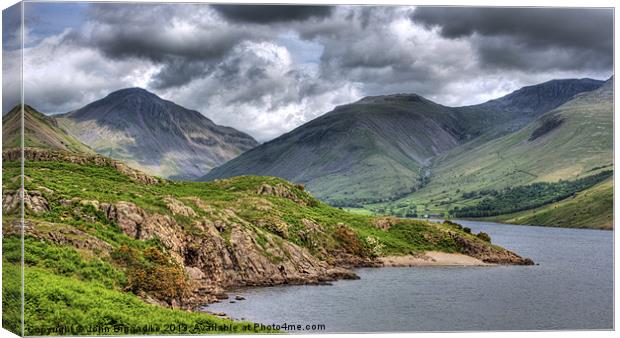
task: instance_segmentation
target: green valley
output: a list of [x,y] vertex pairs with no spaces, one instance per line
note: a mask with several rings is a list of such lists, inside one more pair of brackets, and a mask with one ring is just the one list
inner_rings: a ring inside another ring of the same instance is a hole
[[[475,217],[475,214],[451,213],[455,210],[469,210],[480,208],[484,199],[480,192],[486,193],[546,182],[573,181],[590,178],[603,172],[613,170],[613,112],[613,77],[599,89],[577,95],[571,100],[555,109],[544,114],[517,131],[481,144],[478,140],[460,145],[433,159],[430,168],[431,173],[427,185],[408,196],[391,203],[367,205],[366,208],[380,214],[384,213],[410,216],[415,212],[416,216],[432,215],[440,217],[459,216]],[[538,218],[527,218],[532,224],[569,226],[570,220],[556,221],[550,219],[543,221]],[[512,206],[516,209],[538,208],[530,197]],[[609,227],[609,220],[601,221],[593,218],[589,227]],[[556,203],[555,196],[551,194],[545,197],[547,203]],[[494,214],[514,211],[495,209]],[[574,226],[585,226],[582,220]],[[506,200],[502,203],[510,204],[515,201]],[[587,184],[581,190],[591,187]]]
[[[590,178],[613,169],[613,118],[612,113],[613,77],[604,82],[587,79],[571,80],[555,80],[523,88],[501,98],[477,105],[462,107],[445,107],[414,94],[402,94],[368,97],[354,103],[342,106],[288,133],[255,148],[209,172],[203,180],[251,174],[277,176],[305,185],[310,192],[331,205],[350,209],[359,214],[393,215],[403,217],[478,217],[483,214],[472,210],[485,209],[486,217],[536,208],[568,198],[598,182]],[[535,196],[522,195],[518,200],[501,198],[508,195],[498,193],[507,189],[528,189],[537,184],[549,187],[576,181],[593,183],[576,185],[559,193],[552,188]],[[484,194],[496,194],[495,207],[490,207]],[[545,221],[541,225],[566,225],[566,222]],[[593,219],[590,227],[608,227]],[[511,208],[498,208],[500,204],[511,205]]]

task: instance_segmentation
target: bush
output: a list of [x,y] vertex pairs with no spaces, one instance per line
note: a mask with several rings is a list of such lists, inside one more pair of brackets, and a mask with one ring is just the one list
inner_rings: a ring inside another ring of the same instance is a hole
[[112,254],[117,263],[125,268],[127,277],[127,288],[136,294],[145,292],[153,296],[158,299],[166,301],[170,304],[175,300],[181,303],[190,295],[190,283],[186,277],[182,268],[157,248],[153,247],[146,248],[142,251],[124,245]]
[[475,236],[482,240],[490,243],[491,242],[491,238],[490,237],[487,233],[483,232],[480,232]]
[[471,234],[471,228],[467,227],[463,227],[463,231],[469,234]]

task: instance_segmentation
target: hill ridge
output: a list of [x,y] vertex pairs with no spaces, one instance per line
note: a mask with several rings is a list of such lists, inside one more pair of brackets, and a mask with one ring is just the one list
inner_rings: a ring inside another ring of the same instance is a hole
[[[523,100],[515,100],[515,92],[495,100],[492,105],[488,103],[464,107],[450,107],[439,104],[416,94],[396,94],[368,96],[350,104],[338,106],[331,111],[314,119],[275,139],[265,143],[214,169],[199,180],[206,180],[249,174],[276,176],[307,185],[309,190],[320,198],[335,205],[351,206],[394,199],[422,188],[427,183],[428,169],[432,159],[462,144],[479,142],[483,143],[502,136],[522,127],[541,114],[544,110],[531,108],[540,105],[545,107],[569,100],[575,93],[599,87],[603,82],[595,80],[568,79],[544,83],[533,89],[546,93],[542,98],[551,95],[551,99],[543,102]],[[529,109],[526,113],[519,111],[494,109],[498,102],[516,102]],[[566,84],[565,90],[547,89]],[[383,188],[368,183],[378,181]]]

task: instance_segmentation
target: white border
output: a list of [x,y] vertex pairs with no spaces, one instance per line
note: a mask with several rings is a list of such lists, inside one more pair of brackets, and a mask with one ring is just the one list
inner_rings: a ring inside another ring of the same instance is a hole
[[[229,3],[312,4],[338,4],[399,5],[472,6],[538,7],[550,6],[565,7],[600,7],[615,8],[616,2],[608,0],[566,0],[562,1],[554,0],[504,0],[500,2],[487,0],[453,0],[449,1],[423,0],[408,1],[398,0],[381,1],[377,0],[311,0],[307,1],[291,0],[270,0],[266,1],[254,0],[208,1],[188,1],[178,0],[156,1],[137,0],[132,2],[182,2]],[[482,332],[435,333],[402,333],[378,334],[374,333],[362,334],[307,334],[306,336],[331,338],[356,336],[377,337],[407,337],[411,336],[422,337],[443,337],[447,336],[472,338],[477,337],[503,337],[516,338],[525,335],[529,337],[582,337],[587,334],[589,338],[607,337],[616,336],[614,331],[580,331],[500,332],[484,331]],[[615,250],[615,244],[619,234],[614,231],[614,323],[618,322],[619,315],[615,308],[618,299],[615,289],[615,283],[618,279],[619,273],[615,266],[615,262],[618,254]],[[614,20],[614,75],[615,67],[619,60],[617,51],[618,37],[615,33],[618,32],[618,22]],[[615,197],[620,192],[620,188],[614,183],[614,215],[619,215],[620,205]],[[17,3],[17,1],[5,0],[0,0],[1,7],[3,10]],[[614,144],[620,132],[618,120],[614,118]],[[0,329],[0,337],[16,336],[4,329]],[[614,96],[614,117],[618,107],[618,102]],[[618,153],[614,147],[614,165],[618,157]],[[150,336],[154,337],[171,337],[185,338],[189,336],[168,336]],[[242,336],[236,335],[226,335],[226,337],[247,337],[247,335]],[[91,0],[88,2],[111,2],[103,0]],[[23,102],[23,80],[22,82],[21,94]],[[0,52],[0,65],[3,58]],[[64,2],[82,2],[69,0]],[[23,10],[22,12],[22,26],[23,24]]]

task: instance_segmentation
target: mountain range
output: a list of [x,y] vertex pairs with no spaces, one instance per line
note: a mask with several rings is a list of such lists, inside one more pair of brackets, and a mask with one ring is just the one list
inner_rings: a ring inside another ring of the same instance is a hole
[[547,112],[564,104],[580,93],[597,90],[604,82],[590,79],[552,80],[551,81],[523,88],[503,97],[482,104],[463,107],[446,107],[414,94],[403,94],[368,97],[352,104],[337,107],[332,111],[246,153],[209,172],[202,180],[208,180],[240,175],[263,175],[276,176],[304,184],[310,192],[334,205],[348,206],[397,200],[414,193],[436,179],[437,166],[441,158],[451,159],[460,154],[474,166],[481,157],[473,151],[524,128]]
[[[474,192],[498,190],[543,182],[555,182],[578,179],[613,169],[613,76],[597,89],[581,93],[556,108],[546,112],[516,131],[486,142],[473,142],[462,144],[433,159],[431,178],[426,186],[401,200],[393,201],[393,205],[416,205],[425,209],[424,213],[433,214],[445,213],[450,209],[478,203],[481,199]],[[613,194],[613,177],[591,188],[596,193],[580,192],[591,197],[586,204],[583,200],[578,211],[573,209],[574,203],[570,203],[572,210],[559,219],[557,215],[566,211],[566,201],[550,205],[544,210],[534,210],[526,216],[522,213],[504,219],[517,223],[547,225],[566,225],[570,222],[574,226],[612,227],[613,217],[612,199]],[[548,220],[541,220],[539,212],[544,212]],[[581,197],[577,193],[569,199]],[[602,202],[607,208],[599,208]]]
[[229,127],[217,125],[200,113],[183,107],[140,88],[127,88],[112,93],[103,98],[71,112],[55,117],[58,125],[70,134],[99,153],[125,162],[129,165],[151,174],[168,178],[190,179],[202,176],[212,168],[222,164],[258,144],[251,136]]
[[[613,169],[613,77],[606,81],[587,79],[554,80],[520,89],[503,97],[480,104],[462,107],[450,107],[438,104],[416,94],[400,94],[366,97],[356,102],[341,106],[275,139],[260,145],[251,137],[232,128],[219,126],[198,112],[184,108],[140,88],[129,88],[114,92],[102,99],[63,115],[45,116],[29,106],[24,106],[25,146],[89,154],[98,153],[122,161],[135,168],[168,178],[205,181],[243,175],[275,176],[303,184],[309,192],[332,205],[353,208],[360,211],[403,216],[444,215],[474,208],[491,192],[496,196],[505,189],[543,182],[558,182],[583,178]],[[556,200],[525,215],[521,212],[497,216],[498,220],[549,225],[566,224],[568,219],[582,218],[582,226],[590,226],[594,217],[598,227],[610,227],[612,222],[611,208],[602,208],[600,200],[608,203],[614,185],[610,178],[586,191],[572,193],[590,212],[575,211],[576,203]],[[20,109],[15,108],[3,117],[4,149],[20,145]]]

